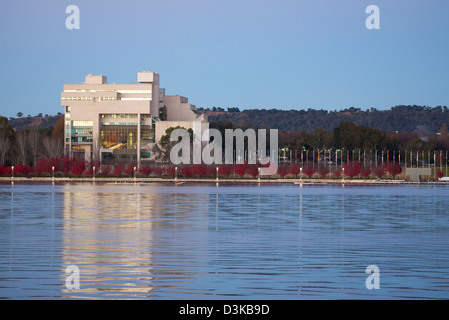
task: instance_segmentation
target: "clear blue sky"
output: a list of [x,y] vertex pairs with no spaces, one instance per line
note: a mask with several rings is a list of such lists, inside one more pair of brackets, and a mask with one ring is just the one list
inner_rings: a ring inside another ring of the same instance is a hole
[[[349,107],[388,109],[397,104],[438,105],[449,105],[449,0],[316,0],[312,1],[290,0],[165,0],[161,1],[145,0],[110,1],[102,0],[4,0],[0,12],[1,73],[0,80],[2,95],[0,102],[0,115],[15,116],[18,111],[31,115],[62,112],[60,96],[64,83],[80,83],[86,74],[105,74],[109,82],[129,83],[135,80],[138,71],[151,70],[161,74],[161,87],[167,88],[167,94],[178,94],[186,96],[199,107],[219,107],[301,109],[313,108],[334,110]],[[65,8],[72,3],[79,6],[81,19],[80,30],[67,30]],[[366,7],[373,4],[380,8],[380,30],[369,30],[365,28]]]

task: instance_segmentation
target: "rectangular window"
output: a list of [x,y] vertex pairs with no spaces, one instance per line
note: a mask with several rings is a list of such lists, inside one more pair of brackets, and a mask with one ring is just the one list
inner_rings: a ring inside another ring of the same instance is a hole
[[72,121],[72,127],[92,127],[93,125],[93,121]]
[[126,90],[118,89],[116,90],[118,93],[127,94],[151,94],[152,92],[152,90]]
[[137,118],[137,114],[103,114],[102,113],[101,118],[114,118],[112,119],[121,118]]

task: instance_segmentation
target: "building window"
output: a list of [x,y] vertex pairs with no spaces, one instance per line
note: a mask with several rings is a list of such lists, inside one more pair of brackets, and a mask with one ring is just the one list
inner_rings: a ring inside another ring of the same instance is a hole
[[127,94],[151,94],[152,92],[152,90],[126,90],[118,89],[116,90],[118,93]]
[[137,114],[103,114],[102,113],[101,118],[114,118],[112,119],[121,118],[137,118]]
[[74,143],[92,143],[93,139],[92,140],[92,136],[72,136],[71,138],[71,142]]
[[105,126],[137,126],[137,123],[135,122],[103,122],[102,125]]
[[93,125],[93,121],[72,121],[72,124],[71,122],[72,127],[92,127]]
[[62,97],[61,100],[79,100],[90,101],[95,99],[92,97]]
[[71,148],[71,150],[84,150],[86,146],[84,145],[72,145]]
[[108,126],[104,126],[101,128],[100,139],[100,143],[102,148],[113,149],[137,149],[137,125],[132,126],[126,125],[127,126],[113,125]]
[[93,131],[92,128],[73,128],[71,129],[72,130],[68,129],[66,131],[67,134],[80,135],[92,135]]
[[151,101],[152,99],[153,98],[145,97],[147,98],[143,97],[138,97],[140,98],[121,98],[121,100],[125,101],[129,100],[127,101]]

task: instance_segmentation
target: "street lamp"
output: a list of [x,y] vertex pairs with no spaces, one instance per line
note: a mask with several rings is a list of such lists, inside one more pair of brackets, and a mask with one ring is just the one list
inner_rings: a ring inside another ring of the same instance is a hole
[[259,166],[258,171],[258,180],[260,183],[260,173],[261,169]]
[[342,181],[344,181],[344,179],[345,173],[344,175],[345,168],[342,168]]
[[52,166],[52,178],[54,181],[54,166]]
[[177,169],[179,168],[175,167],[175,181],[177,181]]
[[300,181],[302,181],[302,172],[303,168],[301,166],[300,171]]
[[219,175],[219,168],[217,165],[216,170],[216,180],[218,183]]
[[136,180],[136,166],[134,166],[134,180]]
[[12,166],[12,179],[14,179],[14,166]]
[[93,180],[95,180],[95,171],[96,167],[94,165],[93,167]]

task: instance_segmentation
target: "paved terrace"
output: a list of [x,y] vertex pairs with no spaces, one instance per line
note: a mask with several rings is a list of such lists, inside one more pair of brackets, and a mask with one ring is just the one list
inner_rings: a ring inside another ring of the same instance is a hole
[[114,177],[98,177],[94,178],[90,177],[30,177],[31,178],[23,177],[0,177],[0,183],[12,182],[17,183],[49,182],[47,183],[69,182],[73,183],[80,182],[120,183],[168,183],[181,182],[185,183],[189,182],[194,183],[214,183],[239,184],[274,184],[278,183],[285,184],[303,184],[324,185],[341,184],[350,185],[348,184],[357,185],[400,184],[421,184],[444,185],[449,185],[449,181],[430,181],[412,182],[404,180],[382,179],[307,179],[300,179],[286,178],[282,179],[266,178],[257,179],[241,178],[232,179],[232,178],[223,179],[191,178],[150,178]]

